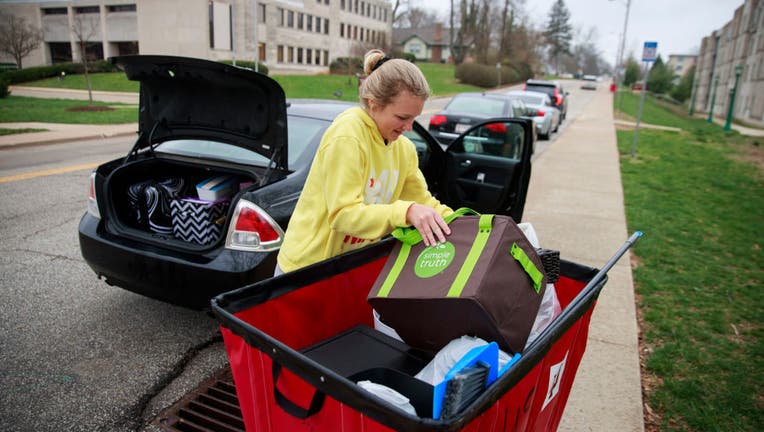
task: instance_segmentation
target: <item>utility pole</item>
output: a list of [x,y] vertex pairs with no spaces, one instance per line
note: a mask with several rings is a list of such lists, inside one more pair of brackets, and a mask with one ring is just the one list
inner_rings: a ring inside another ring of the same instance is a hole
[[620,110],[620,101],[621,95],[618,90],[619,84],[619,78],[620,72],[623,68],[623,59],[627,34],[627,30],[630,7],[631,0],[626,0],[626,9],[624,21],[623,32],[621,41],[621,45],[618,57],[618,63],[616,66],[615,82],[616,84],[616,95],[618,99],[617,105]]
[[734,103],[738,84],[743,69],[743,65],[737,65],[735,68],[735,80],[734,85],[731,91],[730,99],[726,121],[723,129],[727,131],[731,130],[731,122],[733,114]]

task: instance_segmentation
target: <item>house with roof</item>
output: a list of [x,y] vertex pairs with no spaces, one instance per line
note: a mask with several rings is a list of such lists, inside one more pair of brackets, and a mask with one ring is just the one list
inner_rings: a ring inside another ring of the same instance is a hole
[[450,29],[444,29],[442,24],[438,23],[432,26],[409,28],[393,28],[393,42],[394,46],[399,48],[405,53],[413,54],[417,60],[422,61],[439,62],[448,62],[452,61],[449,47],[450,37]]

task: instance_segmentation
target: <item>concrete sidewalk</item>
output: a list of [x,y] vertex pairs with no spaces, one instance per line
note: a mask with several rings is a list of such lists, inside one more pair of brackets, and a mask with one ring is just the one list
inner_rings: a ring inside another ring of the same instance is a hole
[[98,138],[105,138],[117,136],[126,136],[133,135],[137,137],[138,123],[115,124],[103,125],[46,123],[28,122],[26,123],[0,123],[0,128],[15,129],[43,129],[47,131],[5,135],[0,135],[0,148],[12,148],[24,146],[50,144],[79,140]]
[[[563,259],[598,268],[604,265],[628,238],[615,128],[613,120],[612,93],[599,90],[583,111],[535,162],[523,220],[532,223],[536,230],[542,247],[559,250]],[[592,317],[587,347],[576,377],[559,429],[563,431],[644,431],[635,301],[630,263],[627,254],[608,273],[609,280],[603,289]]]

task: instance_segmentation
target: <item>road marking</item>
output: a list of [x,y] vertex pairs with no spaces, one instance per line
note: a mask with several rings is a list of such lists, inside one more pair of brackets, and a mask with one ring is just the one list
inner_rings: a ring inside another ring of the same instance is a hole
[[101,162],[93,163],[75,166],[66,167],[39,171],[27,173],[4,177],[0,177],[0,183],[9,182],[34,178],[54,175],[77,171],[94,168],[101,164]]

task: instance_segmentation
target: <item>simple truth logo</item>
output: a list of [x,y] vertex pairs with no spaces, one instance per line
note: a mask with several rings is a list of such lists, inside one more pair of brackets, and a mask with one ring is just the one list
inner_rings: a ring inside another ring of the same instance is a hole
[[426,247],[418,257],[415,262],[414,271],[417,276],[421,278],[429,278],[441,273],[450,265],[453,260],[455,253],[455,249],[452,243],[447,242],[434,246]]

